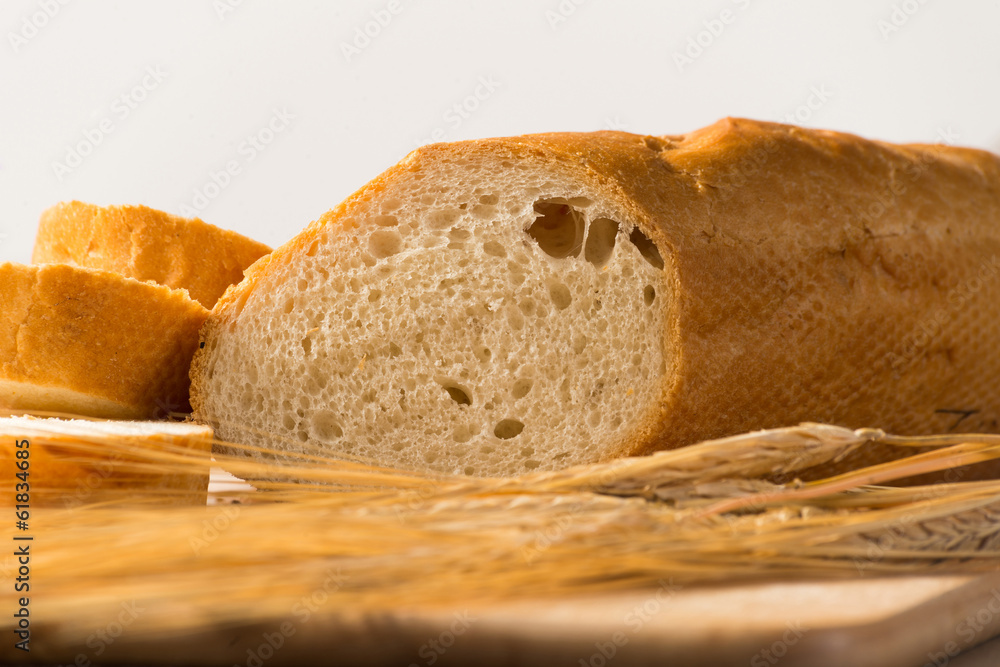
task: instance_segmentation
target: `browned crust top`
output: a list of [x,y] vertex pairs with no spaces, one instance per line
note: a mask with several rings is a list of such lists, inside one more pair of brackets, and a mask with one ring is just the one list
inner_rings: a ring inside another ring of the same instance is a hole
[[208,224],[197,218],[187,219],[143,206],[99,206],[72,200],[46,209],[41,216],[32,259],[33,263],[66,263],[112,271],[140,280],[151,280],[169,287],[188,290],[191,297],[210,309],[228,286],[241,280],[245,268],[270,251],[268,246],[236,233]]

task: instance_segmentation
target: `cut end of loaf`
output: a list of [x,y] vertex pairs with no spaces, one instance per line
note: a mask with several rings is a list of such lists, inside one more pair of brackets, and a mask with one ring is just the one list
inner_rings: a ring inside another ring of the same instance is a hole
[[355,198],[350,206],[334,211],[271,260],[266,273],[243,285],[211,319],[193,368],[195,416],[214,424],[221,438],[295,451],[313,447],[397,467],[474,475],[502,476],[564,467],[621,453],[658,401],[669,362],[664,333],[670,296],[663,258],[629,211],[599,187],[544,163],[457,154],[425,159],[412,155],[385,180],[375,196]]

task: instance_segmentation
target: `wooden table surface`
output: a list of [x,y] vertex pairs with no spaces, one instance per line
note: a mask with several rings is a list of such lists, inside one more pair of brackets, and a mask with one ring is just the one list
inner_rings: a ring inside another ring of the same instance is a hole
[[[543,601],[529,600],[487,606],[472,599],[454,608],[434,611],[411,609],[366,616],[335,606],[335,597],[307,621],[281,617],[249,626],[209,628],[190,635],[139,639],[142,617],[100,657],[109,664],[156,665],[190,664],[259,667],[283,665],[477,665],[529,665],[591,667],[643,665],[722,665],[803,667],[923,667],[999,665],[1000,645],[986,642],[1000,634],[1000,573],[983,576],[931,576],[858,580],[764,583],[729,586],[679,588],[666,581],[658,588],[624,594]],[[73,664],[82,646],[47,642],[45,627],[40,627],[29,658],[39,664]],[[281,638],[282,623],[291,623],[293,633]]]

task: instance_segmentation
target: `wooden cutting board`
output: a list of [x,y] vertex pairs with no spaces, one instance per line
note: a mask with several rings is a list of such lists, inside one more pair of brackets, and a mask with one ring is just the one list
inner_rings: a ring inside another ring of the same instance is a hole
[[[545,601],[529,600],[488,606],[471,599],[456,608],[434,611],[411,609],[365,616],[337,607],[335,594],[307,620],[291,616],[249,626],[209,629],[189,635],[136,640],[143,619],[106,649],[103,661],[138,665],[193,664],[258,667],[282,665],[362,665],[435,666],[459,664],[573,666],[688,665],[905,667],[997,665],[1000,647],[994,642],[972,650],[1000,633],[1000,573],[986,576],[933,576],[827,582],[794,582],[679,588],[665,581],[660,588],[632,593]],[[32,662],[71,664],[85,647],[48,644],[41,630],[32,646]]]

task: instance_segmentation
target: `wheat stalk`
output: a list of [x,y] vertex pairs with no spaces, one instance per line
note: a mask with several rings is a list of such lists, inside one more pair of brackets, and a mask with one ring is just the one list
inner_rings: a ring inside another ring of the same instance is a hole
[[[483,602],[525,596],[533,598],[651,586],[664,579],[685,583],[783,576],[837,577],[935,570],[978,571],[995,568],[1000,547],[1000,482],[970,482],[919,487],[870,486],[907,476],[1000,457],[997,436],[960,435],[923,439],[900,438],[869,429],[856,431],[812,424],[721,439],[675,451],[511,479],[483,479],[399,471],[312,453],[280,471],[236,455],[211,461],[179,451],[129,452],[139,467],[164,467],[190,474],[215,464],[244,477],[272,479],[259,485],[264,491],[229,494],[239,504],[208,507],[163,507],[154,489],[141,498],[123,491],[120,502],[35,512],[35,543],[48,545],[33,558],[34,576],[45,583],[36,597],[56,632],[69,639],[88,629],[88,618],[122,599],[138,599],[151,610],[146,632],[174,633],[286,617],[295,603],[334,577],[338,609],[375,613],[410,607],[435,607],[471,597]],[[927,451],[825,480],[803,483],[792,477],[797,472],[837,460],[872,442]],[[74,456],[108,456],[107,445],[81,440]]]

